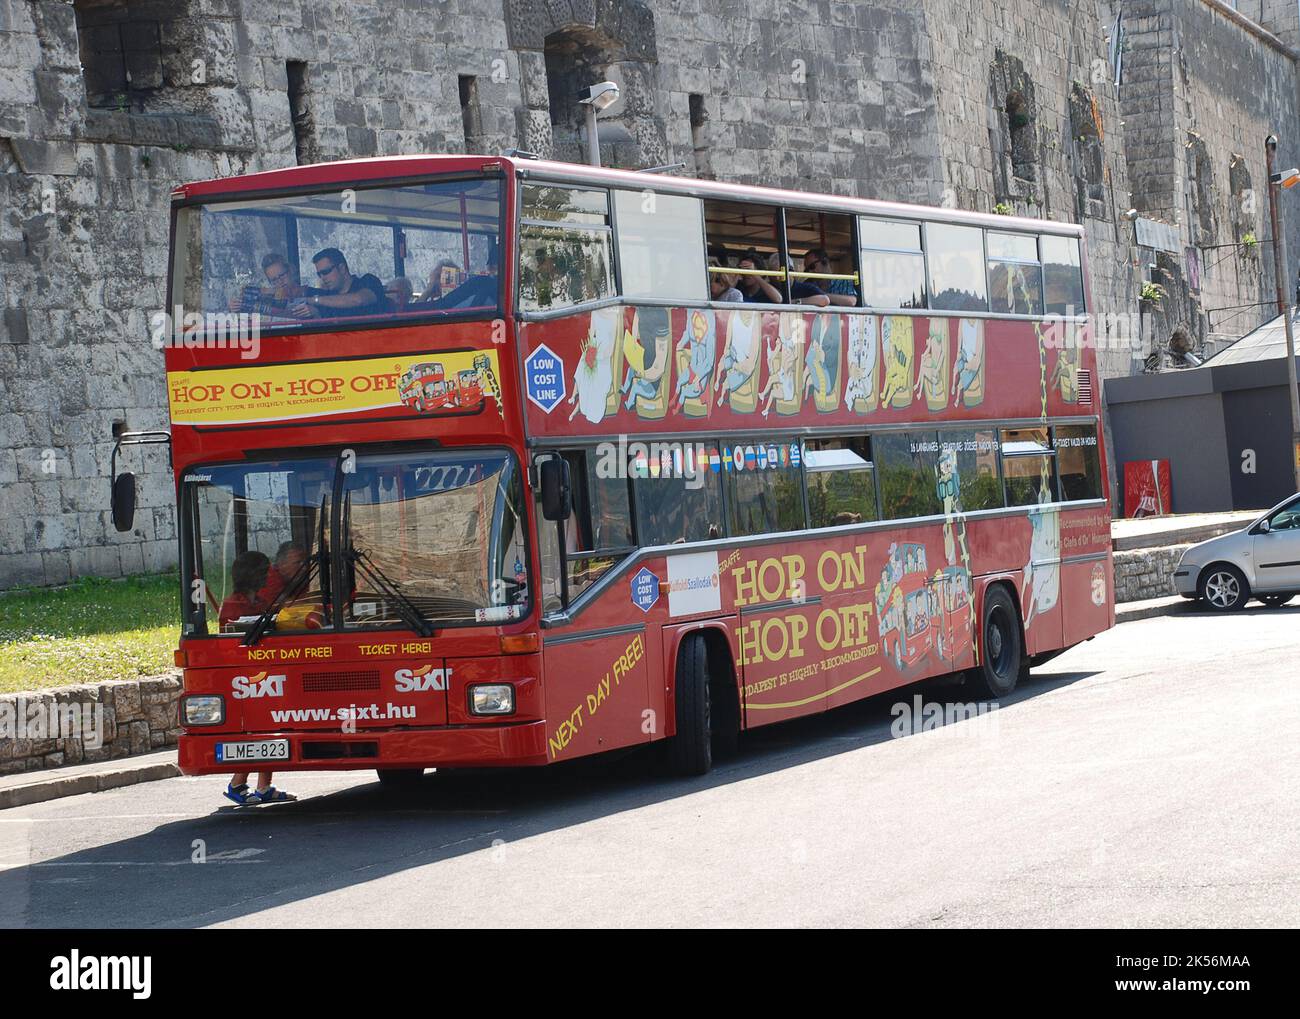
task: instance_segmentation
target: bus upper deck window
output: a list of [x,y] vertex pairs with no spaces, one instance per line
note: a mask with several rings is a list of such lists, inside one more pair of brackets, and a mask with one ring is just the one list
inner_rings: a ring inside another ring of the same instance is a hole
[[619,261],[623,296],[630,298],[658,298],[694,302],[708,300],[703,240],[703,203],[696,198],[646,191],[614,191]]
[[554,185],[524,184],[519,259],[519,286],[520,306],[525,310],[540,311],[571,306],[602,299],[615,293],[613,270],[613,242],[610,224],[608,191],[593,189],[567,188]]
[[925,223],[925,242],[930,282],[931,306],[936,309],[966,311],[988,311],[983,232],[980,228],[938,223]]
[[925,264],[921,241],[921,226],[915,223],[859,216],[858,225],[861,253],[862,290],[863,302],[868,307],[887,309],[925,308],[928,304]]
[[1043,309],[1042,286],[1042,273],[1038,252],[1038,237],[1033,235],[989,231],[986,235],[990,300],[990,310],[1003,314],[1040,315]]
[[1048,314],[1071,316],[1086,314],[1083,286],[1080,247],[1078,238],[1043,235],[1040,240],[1044,273],[1045,309]]

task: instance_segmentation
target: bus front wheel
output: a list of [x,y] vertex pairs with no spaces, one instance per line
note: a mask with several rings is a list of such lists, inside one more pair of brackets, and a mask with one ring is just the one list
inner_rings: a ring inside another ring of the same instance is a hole
[[1007,696],[1013,691],[1020,676],[1024,662],[1023,648],[1017,610],[1013,600],[1003,586],[990,587],[985,597],[982,616],[980,664],[968,672],[968,678],[976,695],[983,698],[997,698]]
[[712,768],[712,710],[709,683],[707,645],[702,634],[692,634],[685,637],[679,651],[675,685],[675,709],[676,733],[667,745],[668,765],[673,774],[685,777],[705,775]]

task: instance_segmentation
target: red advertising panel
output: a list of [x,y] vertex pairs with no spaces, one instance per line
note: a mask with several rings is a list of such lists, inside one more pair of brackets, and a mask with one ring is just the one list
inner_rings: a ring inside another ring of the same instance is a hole
[[1172,512],[1170,463],[1166,460],[1144,460],[1124,462],[1125,517],[1131,518],[1164,515]]

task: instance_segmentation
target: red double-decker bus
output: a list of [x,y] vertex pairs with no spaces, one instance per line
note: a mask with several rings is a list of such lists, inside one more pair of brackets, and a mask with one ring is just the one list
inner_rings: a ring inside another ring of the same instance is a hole
[[[1007,695],[1024,671],[1113,624],[1108,497],[1080,231],[1076,226],[512,158],[436,156],[358,160],[189,184],[174,192],[170,307],[203,322],[241,305],[259,309],[256,349],[193,341],[165,350],[185,613],[177,658],[184,671],[180,765],[188,775],[248,769],[372,769],[398,782],[431,767],[540,765],[659,741],[677,772],[702,773],[741,730],[815,713],[940,673],[964,672],[982,697]],[[411,280],[416,297],[398,309],[383,294],[395,277]]]

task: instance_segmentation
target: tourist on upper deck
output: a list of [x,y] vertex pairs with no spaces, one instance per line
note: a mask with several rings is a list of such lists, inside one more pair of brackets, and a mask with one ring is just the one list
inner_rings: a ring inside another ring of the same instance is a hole
[[[839,306],[858,306],[858,298],[856,288],[851,280],[816,280],[806,281],[828,296],[830,305]],[[825,248],[813,248],[804,255],[804,272],[834,274],[833,264]]]
[[458,287],[462,281],[463,274],[458,263],[451,259],[445,258],[438,261],[429,275],[427,287],[418,299],[418,303],[430,303],[448,294]]
[[[769,280],[766,276],[744,273],[739,275],[738,286],[742,293],[744,301],[748,303],[785,303],[785,296]],[[741,257],[738,268],[742,270],[756,270],[766,266],[754,249],[750,249]]]
[[[730,274],[709,272],[710,293],[712,301],[733,302],[743,302],[745,299],[743,294],[735,285],[736,277]],[[723,263],[716,257],[710,257],[708,263],[711,268],[723,268]]]
[[499,251],[495,240],[490,240],[483,272],[473,274],[461,285],[431,302],[432,306],[441,309],[452,310],[478,308],[495,308],[498,302],[498,288]]
[[229,298],[228,305],[230,311],[235,312],[288,315],[288,306],[304,295],[304,289],[297,281],[284,255],[271,252],[262,258],[261,267],[267,282],[267,286],[259,287],[251,286]]
[[395,311],[402,312],[407,310],[412,301],[414,293],[414,288],[410,279],[404,276],[400,276],[390,281],[385,287],[385,295],[392,305]]
[[324,248],[311,258],[322,287],[306,287],[304,296],[291,306],[290,313],[300,318],[327,318],[392,313],[393,306],[386,296],[383,283],[373,273],[354,277],[342,252],[336,248]]

